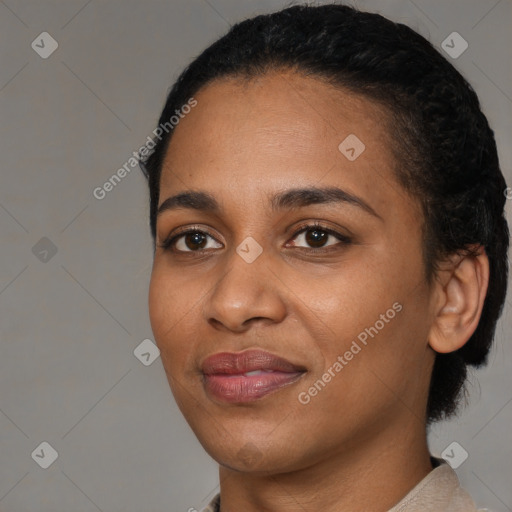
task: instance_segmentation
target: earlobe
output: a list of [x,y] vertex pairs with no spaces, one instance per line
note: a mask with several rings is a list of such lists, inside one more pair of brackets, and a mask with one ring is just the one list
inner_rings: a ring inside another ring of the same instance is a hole
[[484,249],[481,245],[478,252],[465,256],[454,256],[448,269],[441,271],[443,274],[436,285],[438,299],[435,314],[429,335],[429,344],[434,351],[441,353],[452,352],[462,347],[469,339],[474,332],[480,319],[488,286],[489,276],[489,261]]

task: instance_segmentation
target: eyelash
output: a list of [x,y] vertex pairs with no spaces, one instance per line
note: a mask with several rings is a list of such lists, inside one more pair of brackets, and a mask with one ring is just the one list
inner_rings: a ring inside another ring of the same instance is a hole
[[[291,238],[294,239],[299,235],[310,230],[316,229],[334,237],[338,239],[342,245],[347,245],[353,242],[351,238],[325,226],[317,222],[305,224],[297,228]],[[168,238],[158,245],[158,246],[166,251],[170,250],[181,254],[186,253],[200,253],[204,251],[200,249],[195,251],[175,251],[174,246],[178,239],[188,234],[200,233],[208,236],[214,238],[213,236],[196,226],[192,226]],[[331,247],[335,247],[340,244],[334,244],[334,246],[315,248],[297,247],[306,252],[323,253],[332,251]]]

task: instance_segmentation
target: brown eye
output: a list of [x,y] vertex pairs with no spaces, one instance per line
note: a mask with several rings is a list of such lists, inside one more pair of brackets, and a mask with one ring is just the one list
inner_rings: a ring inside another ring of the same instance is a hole
[[327,234],[321,230],[316,229],[308,229],[305,233],[305,239],[308,244],[314,247],[322,247],[330,235]]
[[351,243],[351,239],[348,237],[329,228],[319,225],[314,224],[304,226],[297,232],[295,234],[293,238],[295,240],[292,245],[295,247],[302,248],[308,250],[321,249],[329,247],[333,245],[339,245],[343,246]]
[[205,248],[206,242],[206,237],[204,233],[198,232],[190,232],[185,234],[183,240],[186,247],[192,250]]
[[[212,236],[207,233],[197,229],[189,229],[189,230],[179,233],[160,244],[160,246],[165,250],[171,250],[175,252],[186,252],[190,253],[195,252],[199,252],[205,249],[216,248],[222,247]],[[209,239],[218,244],[212,246]]]

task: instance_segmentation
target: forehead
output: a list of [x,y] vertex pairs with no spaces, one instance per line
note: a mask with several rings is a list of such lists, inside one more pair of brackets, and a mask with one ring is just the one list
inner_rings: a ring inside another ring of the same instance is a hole
[[245,200],[293,185],[335,185],[366,195],[374,204],[384,206],[390,199],[378,184],[383,181],[400,195],[404,195],[394,176],[395,159],[390,148],[392,135],[388,127],[388,116],[385,108],[361,96],[332,86],[313,77],[307,77],[291,72],[276,72],[250,79],[232,78],[215,81],[202,88],[195,96],[198,105],[180,121],[173,134],[162,168],[160,203],[170,193],[183,189],[206,188],[218,196],[226,195],[226,185],[234,193],[243,189]]

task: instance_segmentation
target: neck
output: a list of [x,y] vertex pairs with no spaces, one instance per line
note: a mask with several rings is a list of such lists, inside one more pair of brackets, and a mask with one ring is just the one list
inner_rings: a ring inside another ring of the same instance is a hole
[[388,429],[361,447],[340,450],[335,453],[330,453],[316,462],[292,471],[262,474],[239,472],[223,466],[219,470],[221,494],[221,512],[240,510],[248,512],[295,512],[299,510],[321,510],[325,512],[338,512],[344,510],[355,512],[386,512],[396,504],[432,470],[426,437],[425,426],[420,424],[416,417],[402,429]]

